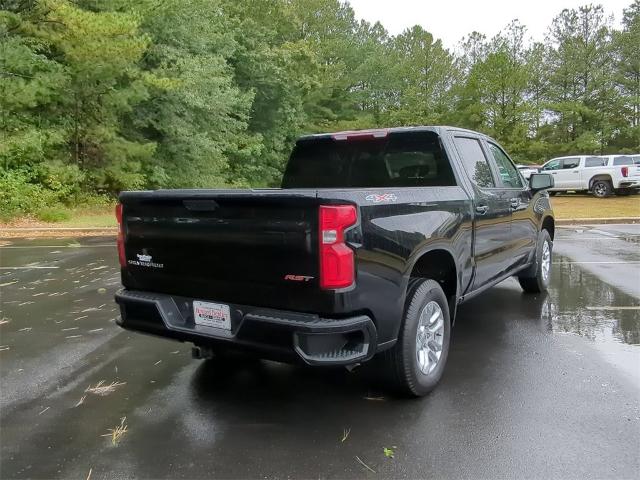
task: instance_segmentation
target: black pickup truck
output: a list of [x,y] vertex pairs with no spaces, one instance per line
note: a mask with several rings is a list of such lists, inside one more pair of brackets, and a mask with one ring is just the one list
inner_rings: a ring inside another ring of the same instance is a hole
[[264,358],[322,366],[353,366],[374,358],[390,384],[411,395],[424,395],[435,387],[444,372],[457,305],[505,279],[515,275],[526,292],[544,292],[550,276],[554,220],[546,190],[554,185],[550,175],[534,174],[527,183],[499,144],[483,134],[451,127],[410,127],[311,135],[300,138],[294,147],[279,189],[233,190],[170,190],[121,192],[116,211],[120,227],[118,247],[123,287],[115,296],[122,312],[118,323],[124,328],[195,344],[194,356],[204,358],[242,349]]

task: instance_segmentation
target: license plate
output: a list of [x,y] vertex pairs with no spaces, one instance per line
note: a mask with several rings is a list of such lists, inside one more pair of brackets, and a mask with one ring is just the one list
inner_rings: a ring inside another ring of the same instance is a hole
[[222,304],[198,301],[193,301],[193,307],[195,324],[200,325],[225,329],[230,331],[231,327],[230,310],[228,305]]

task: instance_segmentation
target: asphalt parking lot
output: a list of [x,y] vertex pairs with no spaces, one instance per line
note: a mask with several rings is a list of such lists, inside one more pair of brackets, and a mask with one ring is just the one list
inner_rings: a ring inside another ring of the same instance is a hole
[[[191,360],[190,346],[123,331],[114,324],[118,314],[112,296],[120,284],[114,238],[64,239],[21,239],[0,241],[0,446],[2,478],[495,478],[639,478],[640,470],[640,225],[560,227],[556,235],[552,285],[548,295],[524,296],[514,280],[508,280],[460,308],[444,382],[430,396],[417,400],[397,399],[370,385],[364,372],[325,371],[261,361],[232,365],[223,362]],[[112,429],[126,425],[126,431],[114,442]],[[394,451],[393,459],[385,455],[384,447]]]

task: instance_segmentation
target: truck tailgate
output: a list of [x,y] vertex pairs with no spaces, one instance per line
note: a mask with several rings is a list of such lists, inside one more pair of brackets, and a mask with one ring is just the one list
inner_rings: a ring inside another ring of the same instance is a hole
[[288,304],[285,297],[318,288],[318,201],[313,190],[299,192],[289,191],[191,191],[126,192],[122,195],[126,266],[123,270],[123,281],[125,288],[231,302],[238,301],[259,305],[269,298],[269,304],[275,307],[279,300],[269,296],[277,290],[283,304]]

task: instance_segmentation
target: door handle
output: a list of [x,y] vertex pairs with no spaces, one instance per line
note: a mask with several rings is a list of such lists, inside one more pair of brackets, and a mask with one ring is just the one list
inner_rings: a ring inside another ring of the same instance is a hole
[[556,175],[558,173],[556,172],[551,172],[552,175]]
[[489,209],[488,205],[477,205],[475,209],[477,214],[481,215],[485,215],[488,211]]
[[513,198],[511,199],[510,200],[510,206],[512,209],[516,209],[519,207],[520,203],[520,199],[518,198]]

